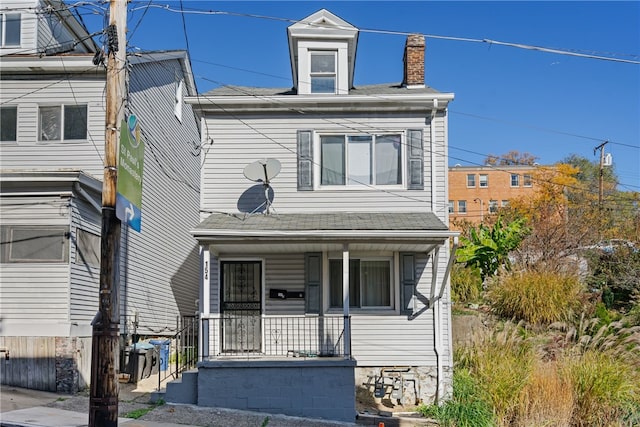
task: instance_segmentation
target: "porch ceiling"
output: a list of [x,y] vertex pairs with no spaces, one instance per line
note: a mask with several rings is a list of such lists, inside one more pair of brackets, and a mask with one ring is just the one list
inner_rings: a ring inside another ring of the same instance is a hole
[[248,216],[229,214],[212,214],[191,232],[201,244],[210,246],[211,250],[220,254],[227,253],[241,254],[252,253],[291,253],[327,251],[341,251],[347,243],[351,252],[370,251],[388,252],[392,251],[409,252],[428,252],[436,246],[444,243],[447,238],[457,236],[458,232],[451,232],[432,212],[386,213],[341,212],[339,213],[306,213],[296,214],[254,215]]

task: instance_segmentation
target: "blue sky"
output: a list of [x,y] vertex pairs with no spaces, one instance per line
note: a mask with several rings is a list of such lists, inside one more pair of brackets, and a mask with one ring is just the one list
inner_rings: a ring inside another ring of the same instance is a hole
[[[484,39],[572,51],[584,54],[640,62],[640,1],[611,2],[547,2],[327,1],[323,2],[307,1],[182,1],[182,7],[189,12],[215,11],[224,13],[208,14],[186,13],[184,27],[180,1],[144,1],[129,3],[129,49],[156,50],[189,49],[198,90],[202,93],[224,84],[266,87],[292,87],[286,31],[292,20],[299,20],[324,7],[361,30],[356,60],[355,85],[401,81],[403,48],[407,33],[424,33],[427,38],[426,63],[426,84],[442,92],[453,92],[456,98],[450,105],[449,128],[450,164],[479,165],[488,154],[503,154],[512,150],[532,153],[543,164],[555,163],[574,153],[597,162],[594,147],[607,140],[606,152],[611,153],[622,191],[640,191],[640,64],[570,56],[487,43],[451,40],[446,38]],[[103,22],[91,18],[88,9],[79,9],[90,29],[95,32]]]

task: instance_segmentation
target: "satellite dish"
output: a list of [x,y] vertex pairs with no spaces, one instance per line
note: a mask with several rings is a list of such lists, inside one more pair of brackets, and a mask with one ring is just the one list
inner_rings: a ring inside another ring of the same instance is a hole
[[256,211],[261,207],[266,205],[266,214],[269,214],[269,209],[271,204],[271,200],[269,196],[270,182],[275,176],[277,176],[281,169],[281,163],[276,159],[267,159],[265,160],[260,160],[247,165],[243,171],[245,177],[250,180],[256,182],[262,182],[263,184],[265,196],[265,202],[258,207]]

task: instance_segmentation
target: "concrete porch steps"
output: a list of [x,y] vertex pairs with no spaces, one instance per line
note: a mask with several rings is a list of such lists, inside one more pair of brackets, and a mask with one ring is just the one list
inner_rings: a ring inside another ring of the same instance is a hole
[[164,398],[166,402],[171,403],[191,404],[198,405],[198,369],[193,369],[195,370],[184,371],[179,379],[167,383]]

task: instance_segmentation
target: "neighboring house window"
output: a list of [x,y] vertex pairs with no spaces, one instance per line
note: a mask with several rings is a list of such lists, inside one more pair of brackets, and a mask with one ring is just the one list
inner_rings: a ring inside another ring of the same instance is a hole
[[336,51],[310,51],[310,73],[311,93],[328,93],[332,94],[336,93],[336,79],[337,75],[336,70]]
[[459,200],[458,203],[458,213],[463,214],[467,213],[467,205],[466,200]]
[[391,135],[320,135],[321,168],[321,185],[395,185],[402,184],[402,177],[401,134]]
[[475,187],[476,185],[475,174],[467,174],[467,187]]
[[77,229],[76,236],[77,241],[76,244],[77,249],[76,260],[76,264],[86,264],[93,267],[100,267],[100,262],[101,244],[99,235],[93,234],[81,229]]
[[68,227],[44,226],[7,225],[2,227],[2,239],[1,244],[2,254],[1,258],[4,263],[40,263],[51,262],[62,263],[68,261],[68,240],[69,232]]
[[526,187],[532,187],[532,176],[528,174],[524,174],[526,175],[523,175],[523,186]]
[[509,201],[507,200],[502,200],[501,203],[501,207],[504,208],[508,207],[509,205]]
[[13,142],[17,141],[17,106],[4,106],[0,108],[0,141],[5,142],[11,141]]
[[19,47],[21,43],[21,15],[18,13],[8,13],[6,14],[0,14],[1,47]]
[[448,212],[450,213],[454,213],[454,202],[453,200],[449,200],[448,205]]
[[45,141],[78,140],[87,140],[87,105],[65,105],[63,106],[48,106],[39,108],[39,141]]
[[498,208],[498,204],[497,200],[490,200],[489,203],[489,212],[492,213],[496,213]]
[[488,175],[484,174],[480,174],[479,177],[479,187],[484,188],[488,187]]
[[[391,259],[349,259],[349,307],[368,308],[390,308],[392,304],[391,295]],[[338,308],[343,306],[343,294],[342,259],[329,259],[330,304],[330,308]]]
[[511,174],[511,187],[519,187],[519,175],[517,174]]

